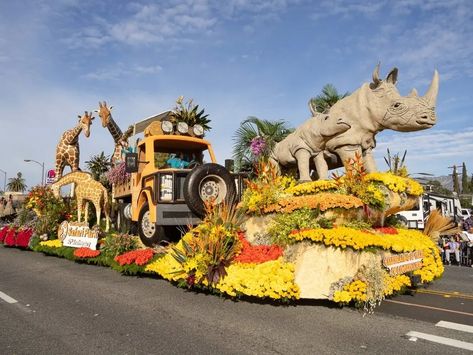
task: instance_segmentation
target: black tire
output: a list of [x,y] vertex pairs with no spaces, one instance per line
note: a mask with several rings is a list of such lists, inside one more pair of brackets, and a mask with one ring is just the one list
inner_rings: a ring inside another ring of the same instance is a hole
[[205,210],[204,201],[208,201],[212,199],[218,204],[225,203],[229,205],[235,202],[236,194],[236,186],[233,178],[226,168],[218,164],[212,163],[208,163],[194,168],[187,176],[184,183],[184,197],[189,209],[201,218],[205,216]]
[[396,215],[396,218],[398,222],[402,227],[407,228],[408,228],[408,222],[407,218],[401,215]]
[[149,221],[149,208],[148,204],[144,204],[142,208],[139,215],[138,224],[138,233],[143,244],[150,247],[157,245],[165,239],[165,233],[163,227]]

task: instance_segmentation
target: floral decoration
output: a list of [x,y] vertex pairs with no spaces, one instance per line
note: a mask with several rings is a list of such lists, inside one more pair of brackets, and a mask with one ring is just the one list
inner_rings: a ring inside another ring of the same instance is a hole
[[93,250],[89,248],[85,247],[83,247],[75,249],[73,255],[77,258],[94,258],[100,255],[101,254],[100,250]]
[[399,193],[406,192],[406,193],[414,196],[418,196],[422,195],[423,191],[422,185],[413,179],[392,174],[388,172],[383,173],[379,172],[370,173],[365,176],[365,181],[370,182],[372,181],[379,182],[386,186],[391,191]]
[[263,208],[264,213],[270,213],[277,212],[288,213],[298,209],[304,208],[319,209],[323,211],[334,208],[342,208],[346,209],[359,208],[364,206],[363,201],[355,196],[332,193],[319,193],[315,195],[298,196],[282,199],[275,203]]
[[58,239],[54,239],[54,240],[41,241],[39,244],[39,245],[44,246],[51,248],[58,248],[62,247],[62,241]]
[[106,177],[110,183],[111,184],[122,184],[128,181],[131,175],[131,174],[127,173],[125,169],[126,168],[125,163],[126,162],[121,162],[112,168],[106,173]]
[[141,266],[145,265],[152,259],[154,255],[154,251],[148,248],[144,249],[133,250],[117,256],[113,259],[121,265],[119,266],[134,264]]
[[287,188],[285,192],[292,195],[296,196],[303,195],[309,195],[319,193],[321,192],[334,191],[337,189],[337,183],[333,180],[318,180],[314,181],[301,183],[297,185],[291,186]]
[[276,245],[252,245],[248,242],[243,233],[239,233],[239,238],[242,245],[241,253],[234,259],[234,262],[245,263],[252,263],[256,264],[266,262],[266,261],[275,260],[282,256],[283,252],[282,248]]

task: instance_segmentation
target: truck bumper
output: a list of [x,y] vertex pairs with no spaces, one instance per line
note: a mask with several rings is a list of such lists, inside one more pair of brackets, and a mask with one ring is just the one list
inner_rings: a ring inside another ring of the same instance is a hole
[[158,204],[156,207],[156,218],[157,216],[156,225],[196,225],[202,222],[200,218],[199,218],[190,210],[186,204]]

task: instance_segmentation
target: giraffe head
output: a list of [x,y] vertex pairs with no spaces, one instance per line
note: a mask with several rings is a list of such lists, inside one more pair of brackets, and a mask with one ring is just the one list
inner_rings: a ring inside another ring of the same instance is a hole
[[92,112],[88,113],[86,110],[83,116],[78,115],[79,119],[79,124],[84,132],[85,137],[89,137],[90,135],[90,126],[92,123],[92,121],[95,117],[92,116]]
[[107,107],[107,104],[104,100],[103,103],[99,101],[99,110],[96,110],[96,112],[98,112],[100,119],[101,117],[102,126],[105,128],[109,124],[111,115],[111,111],[113,107],[114,106]]

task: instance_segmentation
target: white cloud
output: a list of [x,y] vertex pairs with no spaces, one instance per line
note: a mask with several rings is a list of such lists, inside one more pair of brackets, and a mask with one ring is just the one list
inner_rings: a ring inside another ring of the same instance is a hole
[[406,133],[394,133],[378,138],[378,142],[375,152],[379,167],[385,166],[383,158],[386,154],[386,149],[389,148],[392,154],[399,153],[408,152],[406,158],[408,169],[413,172],[421,170],[439,175],[443,174],[447,167],[453,164],[458,164],[465,162],[470,168],[473,167],[473,160],[471,152],[473,151],[473,128],[468,128],[462,131],[440,130],[433,130],[421,133],[414,132]]
[[158,65],[152,66],[148,66],[136,65],[129,67],[121,63],[120,63],[112,67],[109,67],[85,74],[84,78],[92,80],[120,80],[126,77],[144,75],[157,75],[164,69]]

